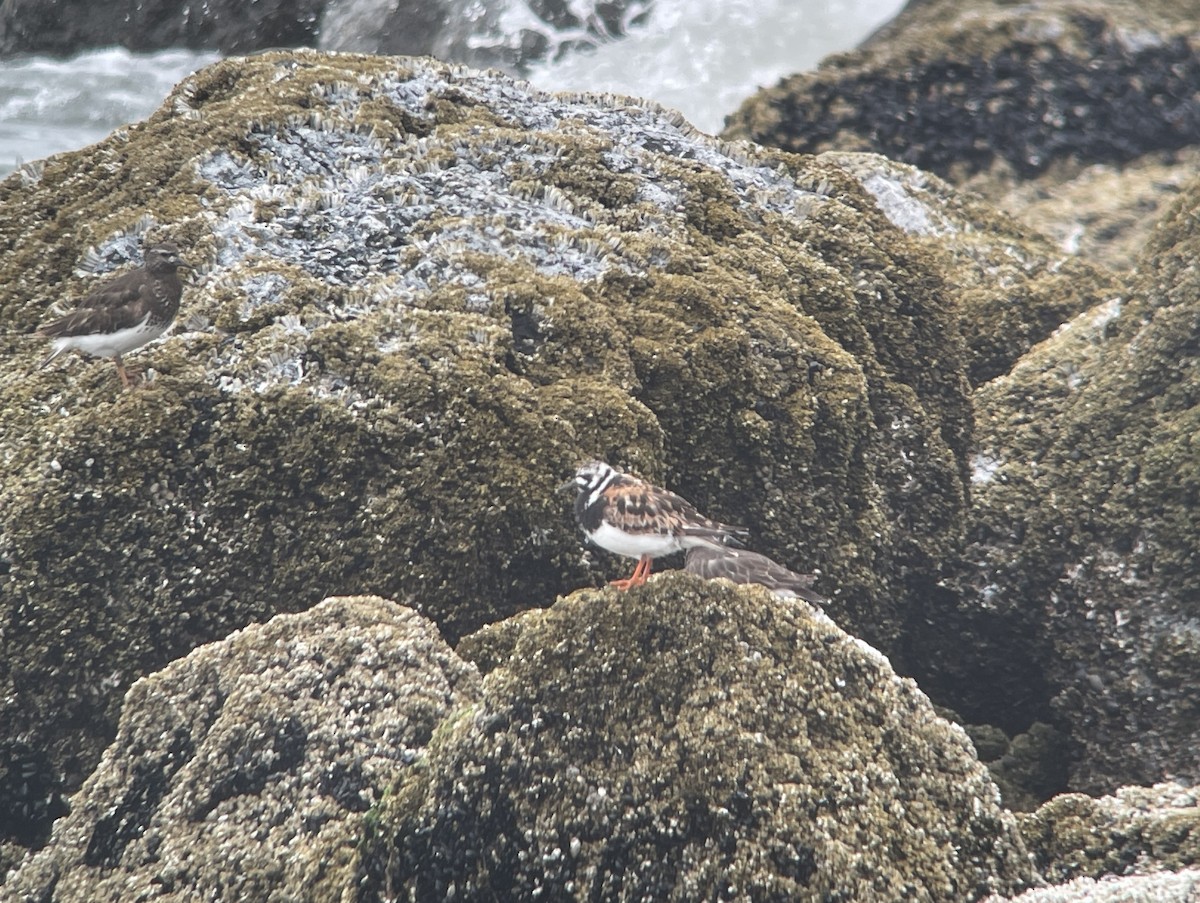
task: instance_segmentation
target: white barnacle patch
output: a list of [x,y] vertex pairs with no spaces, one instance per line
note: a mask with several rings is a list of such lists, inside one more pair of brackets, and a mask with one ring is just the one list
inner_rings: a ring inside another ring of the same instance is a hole
[[[686,174],[698,168],[721,174],[746,217],[759,220],[769,212],[795,218],[826,202],[829,185],[802,186],[781,159],[745,144],[729,145],[699,133],[676,113],[653,104],[599,95],[553,95],[503,76],[413,59],[396,72],[379,75],[340,74],[311,89],[314,109],[252,128],[239,151],[214,153],[195,164],[198,177],[216,189],[202,195],[214,250],[205,290],[237,298],[243,323],[268,302],[283,305],[245,334],[246,342],[225,343],[218,353],[226,391],[275,384],[294,385],[314,394],[351,392],[344,377],[331,377],[290,348],[324,323],[368,318],[381,353],[426,355],[425,344],[453,340],[477,355],[512,338],[508,319],[490,288],[490,259],[583,283],[615,271],[636,274],[666,263],[698,190]],[[583,147],[636,195],[614,208],[612,198],[562,176]],[[447,104],[477,104],[504,125],[474,125],[415,136],[413,122],[433,123]],[[394,106],[404,116],[359,118],[366,104]],[[266,279],[272,260],[283,265],[278,282]],[[423,299],[435,291],[440,300],[418,315]]]
[[45,164],[44,160],[36,160],[21,164],[18,168],[17,171],[22,187],[28,188],[37,185],[41,180],[44,174]]
[[243,300],[238,312],[239,320],[244,323],[249,320],[259,308],[267,304],[281,300],[291,284],[283,275],[276,273],[257,273],[243,280],[240,285]]
[[304,364],[299,353],[292,351],[279,350],[270,352],[252,382],[251,387],[254,391],[260,393],[280,384],[295,385],[301,382],[305,377]]
[[923,175],[875,171],[862,180],[862,185],[874,198],[880,209],[892,224],[910,234],[923,235],[941,235],[958,231],[949,221],[918,197],[918,192],[924,188]]
[[977,453],[971,457],[971,465],[972,469],[971,480],[972,484],[985,484],[991,482],[1002,466],[1002,462],[999,458],[983,453]]

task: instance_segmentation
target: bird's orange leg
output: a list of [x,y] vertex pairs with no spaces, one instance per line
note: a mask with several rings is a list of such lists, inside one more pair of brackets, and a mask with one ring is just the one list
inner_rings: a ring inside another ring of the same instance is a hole
[[118,371],[123,387],[127,390],[131,388],[131,383],[128,376],[120,356],[116,354],[113,359]]
[[627,579],[615,580],[609,583],[620,590],[624,591],[634,586],[640,586],[645,583],[650,570],[652,559],[650,555],[643,555],[639,560],[631,577]]
[[651,571],[653,559],[649,556],[643,556],[639,563],[641,570],[635,569],[634,581],[633,585],[640,586],[646,583]]

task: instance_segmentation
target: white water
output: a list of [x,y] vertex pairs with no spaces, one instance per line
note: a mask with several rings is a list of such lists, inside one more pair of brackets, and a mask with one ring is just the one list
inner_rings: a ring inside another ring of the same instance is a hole
[[[701,130],[714,132],[748,95],[788,74],[812,68],[827,54],[851,48],[900,9],[903,0],[655,0],[649,21],[621,40],[535,68],[529,80],[551,90],[605,91],[649,97],[680,111]],[[0,176],[22,163],[96,142],[116,128],[150,115],[178,80],[217,59],[216,54],[174,50],[138,55],[116,48],[89,52],[64,60],[35,56],[0,61]],[[506,31],[535,26],[519,0],[511,0],[501,19]]]
[[680,111],[696,127],[711,134],[720,131],[726,117],[759,88],[772,85],[786,75],[815,68],[823,56],[851,49],[900,10],[904,0],[656,0],[649,23],[620,41],[600,46],[594,53],[569,55],[561,61],[536,68],[529,77],[534,84],[552,90],[603,91],[647,97]]
[[134,54],[119,48],[107,48],[64,59],[36,56],[0,60],[0,175],[25,162],[99,141],[120,126],[142,119],[155,110],[176,83],[193,71],[218,59],[217,54],[172,50],[151,54]]

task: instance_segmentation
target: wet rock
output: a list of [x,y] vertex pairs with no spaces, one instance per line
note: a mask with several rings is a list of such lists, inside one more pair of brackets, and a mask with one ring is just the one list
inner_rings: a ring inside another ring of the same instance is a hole
[[419,769],[410,770],[381,811],[378,847],[365,853],[364,865],[377,898],[437,899],[495,894],[508,899],[862,899],[971,900],[990,891],[1013,892],[1031,880],[1027,856],[964,732],[939,718],[912,682],[898,678],[882,656],[803,603],[781,602],[764,589],[665,573],[637,591],[579,591],[541,613],[526,613],[510,656],[484,679],[484,702],[440,729]]
[[[1200,252],[1200,184],[1194,181],[1158,226],[1125,295],[1080,316],[1021,359],[1011,372],[977,391],[978,445],[972,534],[961,575],[948,582],[960,601],[939,618],[940,648],[964,647],[982,671],[1005,676],[1003,648],[1018,649],[1046,683],[1042,691],[1051,703],[1047,718],[1069,734],[1075,751],[1070,787],[1091,792],[1159,780],[1167,774],[1189,781],[1200,777],[1200,741],[1198,711],[1200,663],[1200,571],[1197,554],[1200,471],[1195,447],[1200,397],[1197,339],[1200,291],[1192,262]],[[937,663],[945,686],[971,679],[953,654]],[[1015,698],[1030,688],[1015,676],[996,680],[996,696]],[[997,645],[962,643],[963,636],[1003,638]]]
[[515,73],[526,73],[531,64],[617,40],[652,15],[653,0],[592,0],[584,3],[561,0],[516,0],[510,3],[481,3],[476,0],[443,0],[438,4],[421,0],[327,0],[321,21],[319,45],[320,49],[394,54],[431,55],[440,59],[482,67],[497,67]]
[[35,53],[68,55],[92,48],[116,45],[141,52],[177,47],[216,50],[226,53],[246,53],[269,48],[312,46],[316,42],[318,19],[326,0],[256,0],[252,3],[241,3],[236,0],[207,0],[203,3],[145,0],[121,0],[115,3],[96,4],[80,0],[10,0],[0,7],[0,54]]
[[[778,559],[820,568],[842,622],[892,652],[909,610],[957,550],[965,505],[970,423],[964,350],[944,259],[889,222],[857,176],[836,164],[726,145],[693,131],[676,113],[621,97],[549,95],[504,77],[415,60],[294,52],[223,61],[185,80],[155,115],[86,150],[58,156],[0,182],[0,316],[11,366],[0,373],[0,593],[0,734],[20,736],[76,789],[113,736],[120,698],[134,679],[234,629],[351,589],[414,601],[452,640],[565,590],[614,576],[616,560],[584,549],[567,501],[551,491],[583,459],[600,456],[670,486],[712,516],[751,527],[754,547]],[[147,377],[135,392],[118,392],[109,366],[75,357],[29,374],[42,348],[20,335],[134,253],[145,236],[175,239],[197,268],[173,336],[131,357]]]
[[283,615],[201,648],[135,684],[127,695],[115,740],[73,801],[70,815],[56,823],[50,844],[13,873],[4,887],[5,898],[53,901],[125,901],[152,896],[160,900],[233,899],[341,899],[349,889],[366,813],[428,743],[436,727],[451,710],[479,699],[480,677],[449,650],[431,623],[405,608],[372,596],[328,599],[304,614]]
[[1200,107],[1193,88],[1200,76],[1196,29],[1200,8],[1195,2],[1142,4],[1113,0],[1099,4],[1052,0],[1017,6],[990,2],[960,3],[944,0],[911,6],[857,51],[827,58],[817,71],[794,75],[752,97],[729,119],[725,134],[795,151],[851,150],[880,152],[981,192],[1023,219],[1026,203],[1033,206],[1028,221],[1056,236],[1066,250],[1090,252],[1097,260],[1119,265],[1131,262],[1136,244],[1176,191],[1171,185],[1185,171],[1200,137]]

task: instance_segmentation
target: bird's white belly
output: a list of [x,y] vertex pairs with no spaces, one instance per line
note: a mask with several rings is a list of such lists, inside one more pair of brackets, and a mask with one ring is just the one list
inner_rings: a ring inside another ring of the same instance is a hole
[[167,327],[148,325],[149,315],[136,326],[108,334],[70,336],[56,339],[54,343],[57,350],[75,349],[92,356],[109,358],[127,353],[162,335]]
[[625,557],[638,558],[644,555],[658,557],[680,551],[683,547],[678,538],[668,534],[646,534],[636,535],[628,534],[606,523],[601,523],[600,527],[590,535],[590,539],[597,545],[606,550]]

